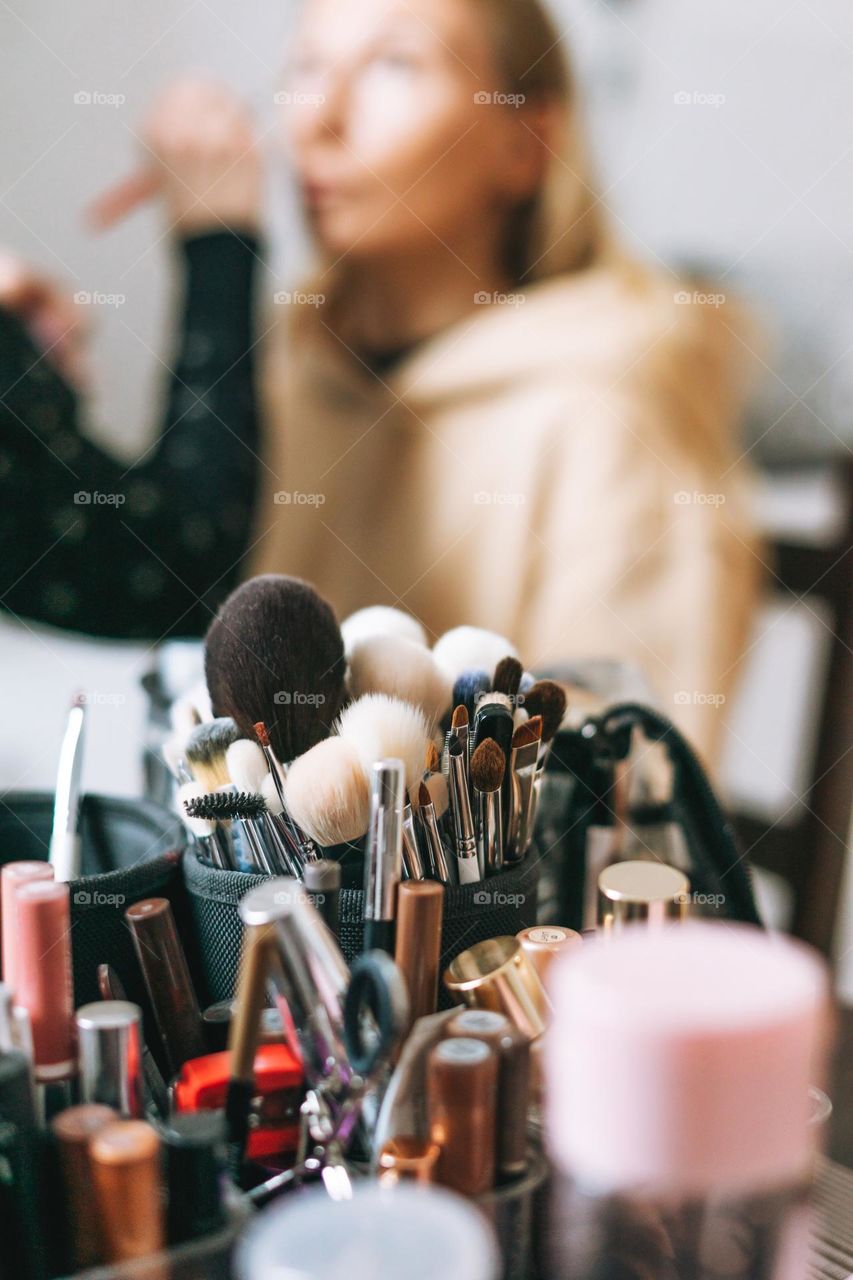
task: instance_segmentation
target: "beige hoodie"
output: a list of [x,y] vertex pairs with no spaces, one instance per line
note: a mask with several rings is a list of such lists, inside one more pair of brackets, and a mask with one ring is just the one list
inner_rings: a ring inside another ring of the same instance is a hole
[[567,659],[610,657],[639,663],[659,692],[664,710],[675,716],[709,760],[713,760],[751,613],[759,569],[732,442],[742,392],[734,364],[733,309],[676,294],[675,283],[620,261],[552,279],[503,300],[478,303],[467,317],[420,347],[384,377],[374,377],[325,325],[323,307],[301,306],[288,354],[274,353],[266,499],[260,503],[254,570],[292,573],[313,581],[342,617],[364,605],[389,602],[416,614],[434,637],[461,623],[485,626],[511,638],[529,669]]

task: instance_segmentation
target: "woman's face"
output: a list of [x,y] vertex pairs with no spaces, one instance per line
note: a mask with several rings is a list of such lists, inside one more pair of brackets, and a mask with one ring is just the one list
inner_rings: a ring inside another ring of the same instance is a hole
[[497,226],[501,210],[527,195],[524,133],[519,112],[509,105],[484,102],[482,97],[504,91],[478,7],[468,0],[309,0],[290,66],[285,102],[288,142],[313,232],[326,253],[363,256],[457,243],[473,231]]

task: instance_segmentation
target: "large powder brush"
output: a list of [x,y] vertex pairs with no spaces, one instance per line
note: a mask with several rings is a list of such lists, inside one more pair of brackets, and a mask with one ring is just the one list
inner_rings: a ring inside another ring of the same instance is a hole
[[332,608],[307,582],[281,575],[264,575],[249,580],[227,598],[209,629],[205,641],[205,670],[214,716],[232,716],[243,736],[254,739],[254,724],[264,721],[277,759],[288,762],[327,737],[344,699],[345,660],[343,639]]

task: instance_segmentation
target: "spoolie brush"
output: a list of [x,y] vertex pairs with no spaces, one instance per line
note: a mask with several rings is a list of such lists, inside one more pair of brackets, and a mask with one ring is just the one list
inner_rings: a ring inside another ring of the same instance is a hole
[[184,802],[184,807],[189,818],[211,821],[254,821],[262,817],[267,811],[266,803],[261,795],[254,793],[225,791],[193,796]]
[[306,582],[279,575],[264,575],[247,581],[226,600],[210,627],[205,640],[205,670],[214,713],[218,716],[232,716],[244,737],[253,737],[253,725],[263,720],[278,760],[288,762],[326,737],[343,701],[345,666],[343,638],[330,605]]

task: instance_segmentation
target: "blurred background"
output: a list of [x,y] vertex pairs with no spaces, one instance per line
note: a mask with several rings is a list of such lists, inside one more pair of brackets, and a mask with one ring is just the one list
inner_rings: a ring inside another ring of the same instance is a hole
[[[752,855],[767,868],[760,887],[770,918],[806,933],[836,952],[841,990],[853,998],[853,893],[845,876],[853,769],[851,647],[851,471],[853,440],[853,118],[849,106],[853,11],[845,0],[678,0],[555,0],[554,8],[585,90],[586,112],[603,200],[622,237],[642,255],[711,276],[719,293],[749,298],[764,326],[763,377],[744,425],[746,444],[761,476],[756,499],[775,562],[739,703],[727,709],[728,738],[722,784]],[[130,460],[146,447],[156,426],[173,301],[170,245],[156,209],[145,209],[103,238],[88,233],[81,213],[91,198],[134,164],[137,121],[156,89],[185,68],[209,70],[239,89],[257,111],[270,159],[269,218],[274,238],[269,294],[301,275],[305,241],[275,148],[277,83],[283,50],[298,6],[293,0],[191,1],[80,0],[62,8],[46,0],[5,0],[0,5],[0,110],[6,123],[0,148],[0,242],[96,298],[91,308],[94,386],[88,427],[93,436]],[[138,745],[146,707],[138,682],[152,661],[144,647],[79,641],[48,630],[0,620],[3,723],[0,729],[0,787],[50,788],[68,699],[77,687],[88,687],[92,704],[84,782],[89,789],[131,795],[141,787]]]

